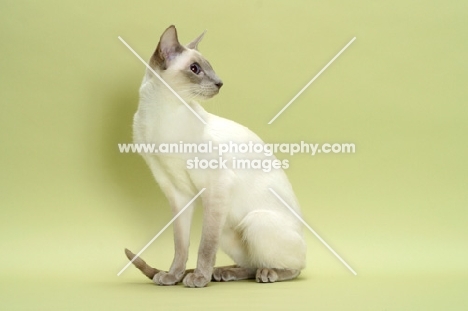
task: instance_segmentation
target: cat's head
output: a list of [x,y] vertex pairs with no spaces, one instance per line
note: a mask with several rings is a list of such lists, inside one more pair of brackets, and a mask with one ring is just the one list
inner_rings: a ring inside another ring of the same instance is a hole
[[179,43],[175,26],[172,25],[165,30],[161,37],[157,47],[150,60],[150,66],[181,96],[186,99],[207,99],[216,95],[223,84],[221,80],[216,74],[210,64],[201,54],[197,48],[205,33],[205,32],[188,44],[184,46]]

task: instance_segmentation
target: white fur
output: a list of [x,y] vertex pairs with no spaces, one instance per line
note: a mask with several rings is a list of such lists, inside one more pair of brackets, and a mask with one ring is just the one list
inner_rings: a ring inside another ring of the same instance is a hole
[[[300,214],[300,209],[288,179],[283,171],[274,169],[268,173],[254,169],[234,170],[230,169],[214,170],[187,170],[185,161],[196,156],[200,158],[218,157],[218,155],[156,154],[142,154],[174,210],[179,210],[204,187],[212,191],[202,201],[203,205],[210,204],[210,198],[217,197],[215,202],[226,202],[219,205],[219,213],[225,214],[220,241],[220,246],[239,266],[253,268],[278,268],[303,269],[305,265],[306,247],[302,234],[302,225],[295,217],[267,188],[272,188]],[[242,125],[207,112],[200,104],[187,98],[188,104],[207,122],[206,126],[166,88],[149,70],[145,76],[140,89],[140,103],[134,118],[134,143],[177,143],[181,140],[185,143],[201,143],[211,141],[215,144],[232,142],[263,142],[257,135]],[[187,65],[194,50],[187,50],[174,60],[169,69],[160,71],[160,75],[183,96],[183,86],[178,81],[177,70]],[[189,233],[191,209],[186,220],[181,221],[185,228],[182,235],[186,237]],[[259,159],[275,159],[261,154],[249,155]],[[234,157],[241,155],[226,154],[222,156],[230,160]],[[185,237],[183,244],[189,247]],[[208,229],[210,224],[204,224]]]

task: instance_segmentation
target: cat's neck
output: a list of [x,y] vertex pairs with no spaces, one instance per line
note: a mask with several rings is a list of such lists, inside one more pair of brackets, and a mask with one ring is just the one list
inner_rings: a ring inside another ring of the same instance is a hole
[[197,116],[198,116],[206,122],[209,118],[209,113],[197,102],[193,100],[186,100],[186,103],[197,115],[196,115],[157,78],[146,76],[140,89],[140,98],[139,107],[135,117],[136,123],[143,126],[148,132],[146,136],[151,136],[160,141],[197,141],[202,137],[205,131],[205,125]]

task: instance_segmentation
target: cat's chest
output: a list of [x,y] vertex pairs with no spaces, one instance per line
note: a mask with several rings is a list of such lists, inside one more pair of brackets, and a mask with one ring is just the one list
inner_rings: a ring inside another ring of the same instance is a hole
[[194,142],[199,141],[203,131],[202,124],[193,114],[189,114],[186,107],[178,107],[178,109],[173,109],[167,112],[164,108],[158,109],[145,110],[139,109],[135,115],[133,128],[135,141],[139,143],[152,143],[156,144],[186,142]]
[[195,193],[196,191],[186,168],[186,160],[180,157],[168,156],[162,156],[160,155],[156,157],[160,167],[160,174],[163,174],[176,188],[185,193],[190,194]]

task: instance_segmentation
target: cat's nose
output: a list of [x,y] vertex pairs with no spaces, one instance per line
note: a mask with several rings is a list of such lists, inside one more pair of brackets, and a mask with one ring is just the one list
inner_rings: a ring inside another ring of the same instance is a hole
[[214,84],[218,87],[219,90],[223,85],[223,83],[224,82],[220,81]]

